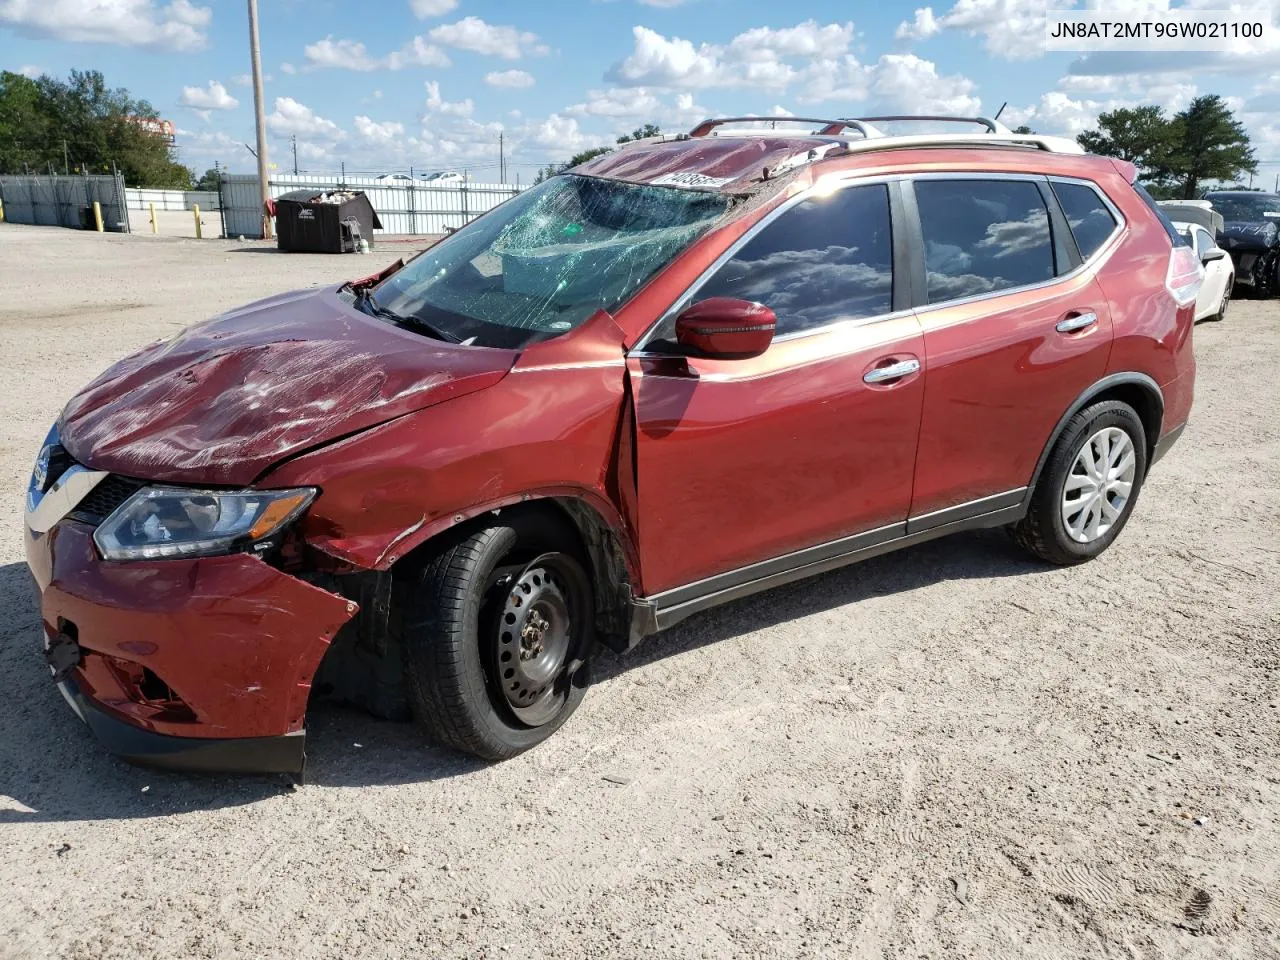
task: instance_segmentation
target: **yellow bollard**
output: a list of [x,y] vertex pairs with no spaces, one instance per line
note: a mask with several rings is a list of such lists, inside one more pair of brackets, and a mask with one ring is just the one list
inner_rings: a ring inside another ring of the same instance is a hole
[[202,234],[200,214],[200,209],[198,204],[193,204],[193,212],[195,224],[195,229],[196,239],[202,239]]
[[97,232],[104,232],[104,227],[101,210],[100,202],[94,200],[93,205],[94,220],[95,222],[95,228]]
[[149,203],[150,219],[151,231],[153,235],[158,233],[158,230],[156,216],[155,203]]
[[0,199],[0,223],[4,222],[4,218],[3,201],[4,200]]

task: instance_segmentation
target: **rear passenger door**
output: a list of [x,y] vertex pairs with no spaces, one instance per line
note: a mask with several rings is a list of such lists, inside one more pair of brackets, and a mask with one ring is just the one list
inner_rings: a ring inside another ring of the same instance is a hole
[[917,311],[925,337],[926,387],[909,530],[918,530],[1013,505],[1021,500],[1042,450],[1061,416],[1082,391],[1105,374],[1112,336],[1109,308],[1094,274],[1096,261],[1107,253],[1121,224],[1116,213],[1088,184],[1032,176],[941,174],[915,177],[909,187],[918,215],[915,248],[921,252],[916,284],[924,289]]

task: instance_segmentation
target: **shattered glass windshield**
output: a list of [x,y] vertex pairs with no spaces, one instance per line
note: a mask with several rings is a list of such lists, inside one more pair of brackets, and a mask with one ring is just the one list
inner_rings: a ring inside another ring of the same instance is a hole
[[632,184],[575,175],[559,175],[528,190],[429,249],[372,291],[379,309],[427,324],[462,342],[494,347],[517,348],[570,331],[600,309],[612,311],[729,209],[729,197],[675,188]]
[[1221,213],[1225,221],[1245,222],[1269,219],[1265,214],[1280,215],[1280,197],[1272,197],[1261,195],[1243,197],[1237,196],[1210,195],[1208,197],[1214,209]]

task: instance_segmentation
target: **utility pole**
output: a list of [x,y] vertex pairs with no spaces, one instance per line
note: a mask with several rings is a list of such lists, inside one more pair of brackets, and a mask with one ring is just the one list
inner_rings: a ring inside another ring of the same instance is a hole
[[499,139],[499,151],[500,155],[499,162],[499,171],[500,183],[505,184],[506,180],[505,158],[504,151],[504,133],[500,130]]
[[64,155],[64,174],[69,175],[69,168],[68,149],[67,140],[64,138],[62,142]]
[[293,173],[296,177],[298,173],[297,158],[297,138],[295,134],[291,136],[291,141],[293,160]]
[[272,229],[271,220],[267,213],[267,203],[270,197],[267,156],[266,129],[264,106],[264,93],[260,57],[257,0],[248,0],[248,11],[252,72],[254,92],[257,152],[256,151],[263,232],[263,239],[272,239]]

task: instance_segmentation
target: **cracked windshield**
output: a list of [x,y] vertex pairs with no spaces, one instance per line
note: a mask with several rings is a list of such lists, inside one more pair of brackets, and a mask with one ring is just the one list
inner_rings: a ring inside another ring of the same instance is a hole
[[557,176],[523,193],[412,261],[372,293],[378,313],[454,341],[492,347],[516,348],[568,332],[600,309],[612,311],[729,209],[730,199],[722,195],[667,187],[644,186],[575,175]]

